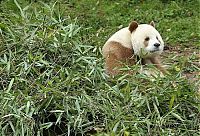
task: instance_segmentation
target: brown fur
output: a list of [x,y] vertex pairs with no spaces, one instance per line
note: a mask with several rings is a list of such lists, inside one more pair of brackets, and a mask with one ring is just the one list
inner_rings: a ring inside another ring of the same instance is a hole
[[[134,57],[134,53],[133,49],[124,47],[121,43],[113,41],[109,41],[111,42],[106,43],[103,48],[103,55],[105,59],[105,67],[108,74],[112,75],[121,74],[120,68],[126,65],[128,65],[130,66],[135,64],[137,60],[135,56]],[[161,64],[159,57],[160,56],[153,56],[146,58],[142,58],[142,65],[145,65],[151,63],[155,65],[163,74],[167,73],[166,71]],[[129,28],[128,28],[131,33],[138,27],[138,23],[135,21],[134,21],[130,23]],[[149,40],[144,40],[144,44],[147,48]],[[154,27],[155,27],[155,23],[153,21],[149,24],[151,25]],[[127,73],[129,73],[129,74],[133,73],[132,71]]]
[[[104,44],[103,51],[103,55],[105,59],[105,64],[106,72],[111,75],[115,75],[125,73],[121,71],[120,72],[120,67],[121,68],[126,65],[130,66],[135,64],[137,60],[135,58],[137,57],[134,57],[134,53],[133,49],[127,48],[121,45],[121,43],[113,41],[110,41],[112,42],[108,42],[105,46]],[[155,67],[157,67],[164,75],[166,72],[166,71],[163,67],[160,61],[160,60],[159,56],[151,56],[153,57],[143,58],[142,59],[143,65],[151,63],[155,65]],[[132,72],[130,71],[127,73],[131,74]]]
[[134,22],[131,22],[129,26],[129,30],[131,33],[138,27],[138,23],[136,21],[132,21]]
[[133,49],[127,48],[122,46],[121,43],[113,41],[110,42],[108,42],[105,46],[104,44],[103,51],[103,55],[105,58],[105,63],[106,61],[105,67],[108,74],[115,75],[121,73],[119,69],[125,65],[131,65],[135,64],[135,60],[133,56]]
[[159,56],[155,56],[150,58],[151,63],[155,65],[155,67],[159,69],[163,74],[166,74],[167,72],[165,69],[162,65],[160,61],[160,60]]
[[154,21],[151,21],[150,24],[151,26],[155,27],[155,25]]
[[144,44],[146,48],[147,47],[149,42],[149,41],[144,40]]

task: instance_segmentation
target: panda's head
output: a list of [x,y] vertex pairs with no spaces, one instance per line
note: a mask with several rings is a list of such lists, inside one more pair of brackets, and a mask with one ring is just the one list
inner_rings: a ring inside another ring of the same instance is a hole
[[131,40],[133,48],[135,54],[141,56],[150,56],[154,55],[161,54],[164,48],[164,43],[161,36],[160,36],[159,32],[155,29],[155,25],[153,21],[149,24],[142,24],[138,25],[138,23],[134,21],[129,25],[129,30],[131,33]]

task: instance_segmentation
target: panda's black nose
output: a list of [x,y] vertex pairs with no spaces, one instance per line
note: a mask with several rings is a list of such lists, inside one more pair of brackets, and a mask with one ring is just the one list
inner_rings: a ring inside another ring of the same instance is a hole
[[155,43],[154,45],[155,47],[159,47],[160,45],[160,43]]

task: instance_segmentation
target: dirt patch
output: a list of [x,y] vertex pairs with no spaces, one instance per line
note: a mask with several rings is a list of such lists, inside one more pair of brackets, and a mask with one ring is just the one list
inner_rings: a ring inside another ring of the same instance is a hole
[[164,52],[161,56],[165,64],[166,62],[169,67],[170,67],[174,65],[180,66],[183,71],[183,77],[187,78],[190,83],[192,83],[192,82],[197,84],[197,86],[199,86],[198,89],[200,89],[200,86],[198,84],[198,83],[200,79],[200,50],[196,47],[197,48],[193,47],[189,48],[188,47],[184,47],[180,45],[168,45],[164,48]]

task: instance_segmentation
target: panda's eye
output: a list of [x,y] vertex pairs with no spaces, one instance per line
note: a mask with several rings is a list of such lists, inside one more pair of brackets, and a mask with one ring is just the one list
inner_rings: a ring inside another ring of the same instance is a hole
[[151,38],[147,37],[146,36],[145,41],[149,41],[149,39]]

